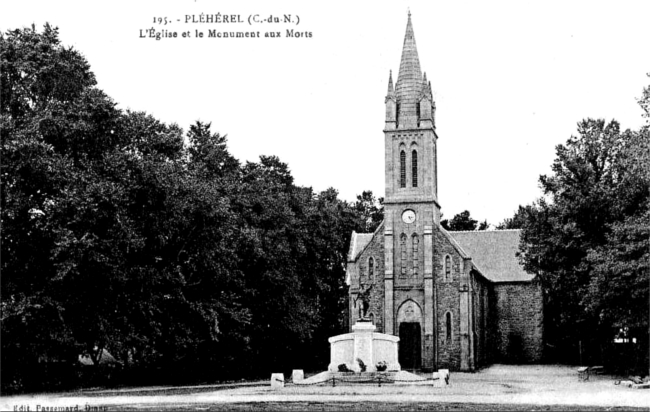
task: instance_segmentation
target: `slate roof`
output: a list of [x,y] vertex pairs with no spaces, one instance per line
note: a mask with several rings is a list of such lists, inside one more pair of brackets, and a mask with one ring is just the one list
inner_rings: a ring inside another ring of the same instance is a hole
[[399,71],[398,78],[395,89],[396,96],[398,101],[414,101],[418,96],[422,86],[422,75],[414,34],[410,14],[409,12]]
[[520,230],[494,230],[492,231],[452,231],[448,232],[471,258],[473,262],[482,274],[488,279],[494,282],[519,282],[532,280],[534,275],[525,272],[516,255],[519,246]]
[[[520,230],[467,231],[446,231],[440,228],[443,233],[459,251],[462,257],[471,257],[473,264],[484,277],[493,282],[527,282],[532,280],[534,275],[525,272],[516,255],[519,246]],[[348,262],[354,262],[370,243],[375,235],[383,229],[383,222],[374,233],[357,233],[353,231],[348,256]]]
[[373,238],[379,231],[383,229],[384,223],[382,222],[375,231],[374,233],[357,233],[353,230],[347,260],[349,262],[355,261],[361,252],[366,248]]
[[352,234],[348,256],[348,261],[354,261],[359,254],[368,244],[372,239],[374,233],[357,233],[353,230]]

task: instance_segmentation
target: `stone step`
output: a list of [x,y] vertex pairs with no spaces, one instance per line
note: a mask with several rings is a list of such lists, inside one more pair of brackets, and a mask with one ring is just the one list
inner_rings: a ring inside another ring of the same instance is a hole
[[374,385],[385,384],[412,385],[430,385],[436,387],[443,387],[449,384],[449,376],[447,371],[440,371],[435,373],[430,377],[421,376],[405,371],[375,372],[362,372],[358,373],[352,372],[332,372],[326,371],[297,382],[293,382],[296,386],[319,385],[339,385],[343,386],[361,384],[370,384]]
[[396,371],[394,372],[362,372],[358,373],[352,372],[334,372],[330,375],[334,378],[338,380],[352,382],[367,382],[365,381],[377,382],[380,380],[383,382],[393,382],[397,373]]

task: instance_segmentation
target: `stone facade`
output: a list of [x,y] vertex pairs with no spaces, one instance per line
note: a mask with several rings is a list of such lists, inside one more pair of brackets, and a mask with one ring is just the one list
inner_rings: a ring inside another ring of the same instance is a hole
[[524,282],[520,283],[505,283],[495,284],[493,290],[494,313],[497,321],[494,333],[495,362],[512,363],[537,362],[542,359],[543,351],[543,329],[542,290],[539,282]]
[[512,359],[515,350],[518,362],[533,362],[540,359],[542,352],[542,305],[541,290],[531,275],[524,272],[515,255],[519,239],[519,231],[447,232],[440,225],[440,208],[437,191],[437,136],[435,124],[435,108],[430,85],[420,68],[411,19],[409,15],[397,83],[394,88],[391,72],[386,99],[385,146],[385,183],[384,221],[373,234],[353,234],[348,256],[347,277],[349,288],[349,324],[353,326],[362,314],[362,300],[368,302],[367,314],[379,332],[400,337],[400,363],[403,369],[426,369],[474,370],[491,362]]
[[480,276],[474,276],[472,284],[472,292],[474,316],[474,329],[473,327],[475,353],[474,358],[476,367],[481,367],[491,363],[494,357],[491,351],[494,334],[491,327],[495,315],[490,310],[490,294],[493,289],[491,282]]

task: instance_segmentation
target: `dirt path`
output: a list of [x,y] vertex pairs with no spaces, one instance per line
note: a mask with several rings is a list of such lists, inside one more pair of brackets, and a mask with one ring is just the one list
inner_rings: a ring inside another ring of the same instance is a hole
[[614,385],[614,378],[610,376],[592,376],[588,382],[579,381],[575,368],[563,366],[533,365],[521,366],[495,365],[478,373],[452,373],[449,387],[441,388],[388,385],[378,386],[316,386],[306,387],[288,386],[279,390],[271,389],[269,385],[228,387],[207,386],[179,388],[146,388],[117,391],[98,391],[0,398],[0,410],[13,410],[17,406],[30,406],[30,410],[37,410],[37,405],[49,407],[77,407],[82,410],[176,409],[209,410],[238,409],[283,410],[382,410],[393,409],[410,410],[415,409],[456,410],[460,409],[481,410],[489,409],[508,410],[512,409],[579,410],[598,408],[639,408],[650,409],[650,390],[637,390]]
[[[541,411],[647,411],[647,408],[612,407],[578,406],[558,405],[544,406],[528,404],[486,404],[464,403],[396,402],[389,403],[369,402],[334,402],[330,403],[318,402],[264,402],[256,403],[251,402],[247,403],[211,404],[185,404],[156,406],[158,410],[227,411],[354,411],[482,411]],[[115,410],[133,410],[131,406],[115,407]]]

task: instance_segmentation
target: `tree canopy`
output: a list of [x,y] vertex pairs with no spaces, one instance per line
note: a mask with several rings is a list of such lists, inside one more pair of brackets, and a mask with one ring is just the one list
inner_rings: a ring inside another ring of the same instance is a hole
[[487,230],[489,227],[487,220],[479,223],[477,220],[472,218],[469,211],[466,210],[456,215],[450,220],[444,219],[440,221],[441,226],[447,230],[452,231],[466,231],[483,230]]
[[[518,209],[513,218],[505,220],[499,228],[522,228],[521,259],[528,271],[539,274],[545,293],[545,335],[554,357],[564,361],[577,361],[580,350],[595,362],[601,362],[611,350],[614,337],[622,332],[638,343],[631,363],[647,371],[648,359],[648,277],[650,245],[649,213],[650,199],[650,137],[647,124],[638,131],[621,131],[618,122],[599,119],[585,119],[578,123],[578,135],[570,137],[565,144],[557,146],[551,174],[539,177],[544,196],[532,204]],[[639,102],[648,119],[648,86]]]
[[34,27],[9,31],[0,36],[2,89],[1,123],[2,177],[1,185],[2,253],[2,390],[53,388],[37,367],[52,360],[74,363],[79,354],[89,354],[96,365],[105,348],[128,370],[165,370],[170,380],[223,378],[250,377],[271,370],[322,367],[328,356],[327,337],[341,332],[345,324],[345,260],[351,231],[370,229],[381,221],[380,203],[367,191],[355,203],[342,202],[334,188],[319,192],[295,185],[289,166],[275,156],[262,156],[259,161],[242,164],[229,153],[226,136],[212,131],[210,123],[195,122],[186,133],[176,124],[166,124],[145,113],[120,109],[98,87],[84,55],[59,43],[57,29],[48,25],[40,32]]

